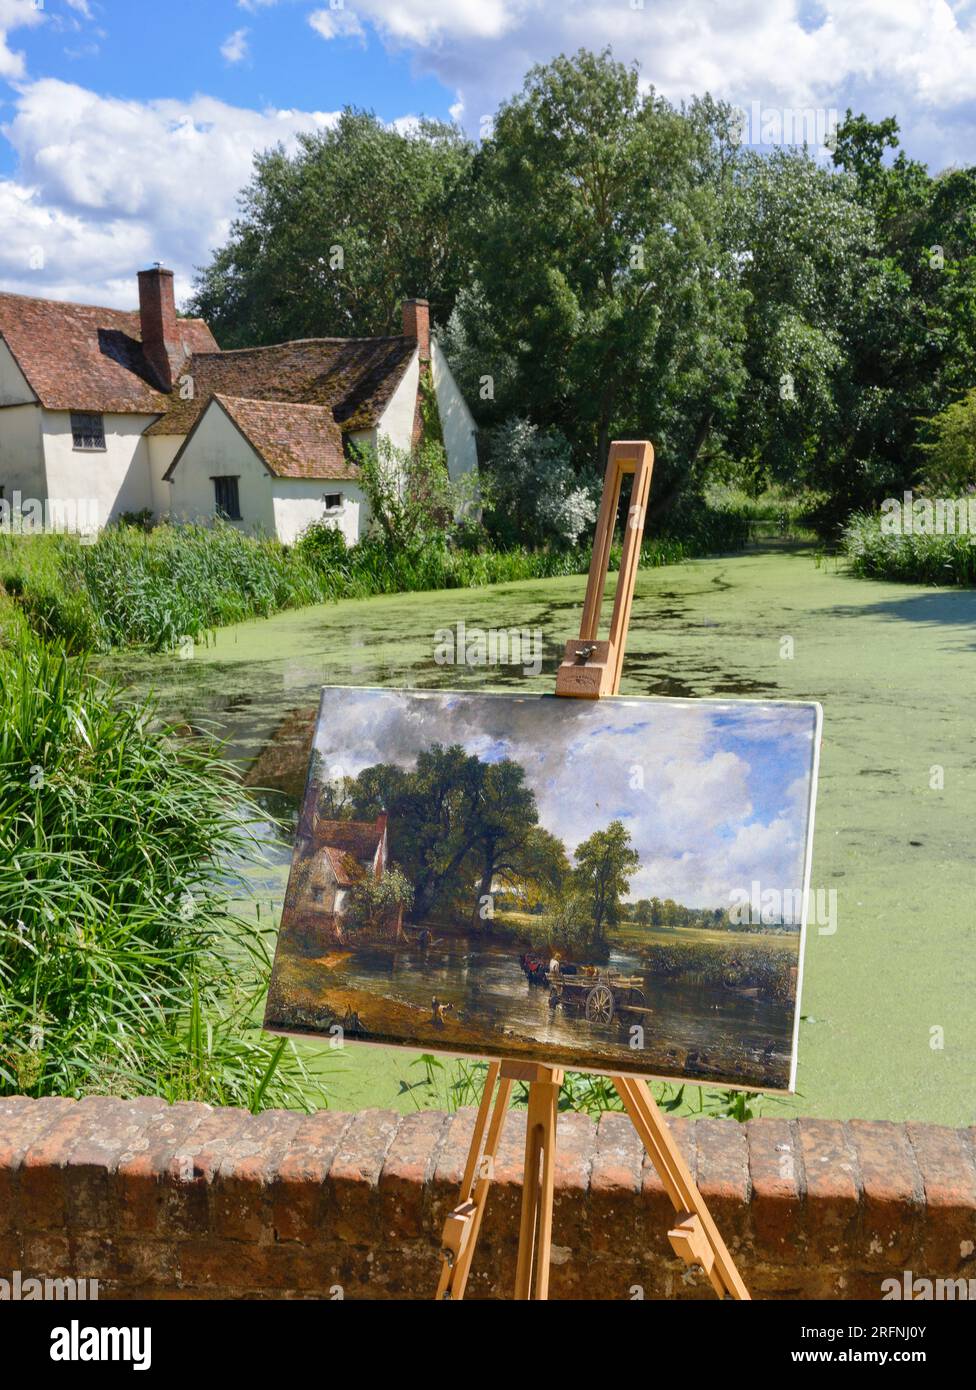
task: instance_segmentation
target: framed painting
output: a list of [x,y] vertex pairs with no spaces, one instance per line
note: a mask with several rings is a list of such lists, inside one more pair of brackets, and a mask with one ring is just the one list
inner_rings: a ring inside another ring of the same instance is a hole
[[268,997],[265,1025],[270,1031],[349,1038],[428,1051],[541,1061],[556,1066],[775,1090],[793,1089],[821,720],[819,704],[614,697],[589,702],[534,695],[434,692],[326,687],[322,695]]

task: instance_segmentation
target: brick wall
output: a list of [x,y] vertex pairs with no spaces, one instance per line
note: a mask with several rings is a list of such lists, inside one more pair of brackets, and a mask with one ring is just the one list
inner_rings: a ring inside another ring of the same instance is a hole
[[[387,1111],[249,1114],[243,1111],[141,1099],[28,1100],[0,1099],[0,1276],[98,1278],[103,1296],[328,1296],[338,1285],[346,1298],[427,1297],[437,1283],[437,1235],[456,1194],[474,1112],[397,1114]],[[742,1125],[729,1121],[673,1122],[682,1149],[754,1297],[880,1297],[882,1279],[910,1269],[915,1277],[976,1279],[976,1132],[887,1123],[761,1120]],[[597,1125],[579,1114],[560,1118],[551,1297],[628,1298],[636,1284],[649,1296],[712,1297],[709,1287],[674,1258],[665,1238],[672,1211],[627,1119],[610,1113]],[[513,1280],[525,1112],[514,1112],[508,1122],[468,1296],[508,1295]]]

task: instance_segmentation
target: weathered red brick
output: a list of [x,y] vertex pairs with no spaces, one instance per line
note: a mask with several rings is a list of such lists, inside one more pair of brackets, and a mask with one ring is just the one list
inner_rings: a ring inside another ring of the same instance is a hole
[[797,1125],[805,1177],[805,1199],[801,1215],[804,1237],[810,1256],[826,1263],[839,1261],[852,1242],[854,1226],[859,1212],[860,1190],[855,1151],[844,1124],[836,1121],[804,1119]]
[[354,1117],[349,1114],[322,1110],[310,1116],[302,1116],[278,1164],[271,1191],[271,1210],[274,1239],[281,1241],[299,1241],[309,1245],[320,1243],[334,1234],[326,1208],[326,1186],[335,1154]]
[[370,1109],[358,1113],[342,1138],[333,1160],[330,1175],[331,1212],[339,1238],[358,1244],[371,1243],[375,1237],[372,1218],[375,1198],[384,1162],[396,1132],[399,1117],[392,1111]]
[[64,1178],[69,1224],[75,1232],[91,1231],[114,1232],[117,1220],[118,1202],[114,1181],[121,1155],[133,1144],[138,1144],[145,1134],[148,1121],[153,1114],[166,1109],[165,1101],[155,1098],[144,1097],[133,1099],[106,1099],[88,1112],[82,1132],[70,1147],[64,1165]]
[[921,1227],[919,1248],[924,1269],[915,1271],[932,1277],[962,1275],[975,1277],[976,1263],[976,1167],[964,1134],[947,1128],[909,1123],[906,1128],[922,1180],[925,1202],[925,1220]]
[[117,1228],[122,1235],[153,1235],[158,1232],[167,1198],[167,1184],[177,1153],[183,1153],[190,1136],[204,1118],[212,1113],[211,1107],[201,1103],[186,1102],[167,1106],[149,1116],[143,1133],[119,1155],[115,1178],[117,1209]]
[[[474,1117],[366,1112],[360,1115],[225,1112],[205,1106],[89,1098],[80,1102],[0,1101],[0,1185],[12,1209],[7,1234],[0,1234],[0,1263],[40,1278],[99,1278],[103,1296],[198,1297],[414,1297],[434,1292],[443,1212],[453,1205]],[[881,1123],[761,1120],[742,1127],[729,1121],[681,1122],[672,1126],[726,1242],[754,1297],[880,1298],[883,1280],[910,1268],[916,1278],[968,1278],[976,1243],[976,1162],[967,1132]],[[665,1240],[673,1212],[627,1118],[610,1113],[596,1127],[583,1115],[562,1116],[559,1123],[551,1291],[553,1297],[619,1299],[646,1297],[711,1298],[709,1284],[677,1262]],[[504,1297],[512,1289],[521,1194],[525,1109],[508,1114],[485,1221],[468,1289],[469,1297]],[[748,1214],[747,1240],[738,1238]]]
[[111,1102],[99,1097],[88,1097],[58,1109],[53,1123],[43,1129],[22,1154],[18,1175],[19,1221],[23,1230],[60,1230],[65,1227],[68,1216],[64,1170],[74,1143],[85,1134],[88,1126],[111,1108]]
[[855,1147],[863,1191],[860,1237],[857,1259],[873,1267],[896,1265],[900,1268],[910,1267],[916,1243],[916,1220],[921,1208],[923,1193],[913,1151],[904,1127],[890,1122],[866,1122],[853,1120],[849,1127]]
[[792,1122],[778,1119],[766,1119],[760,1122],[753,1121],[746,1124],[749,1152],[749,1168],[754,1194],[751,1214],[754,1239],[777,1258],[788,1263],[805,1258],[799,1221],[803,1190],[803,1162]]
[[429,1223],[425,1199],[430,1177],[435,1167],[438,1148],[446,1131],[447,1117],[440,1113],[427,1111],[407,1115],[399,1124],[385,1159],[379,1182],[381,1214],[384,1229],[395,1235],[421,1235]]
[[250,1117],[247,1111],[236,1109],[213,1109],[201,1117],[170,1156],[164,1184],[165,1195],[158,1214],[159,1230],[172,1235],[198,1235],[210,1227],[209,1192],[215,1173],[236,1137]]
[[592,1161],[588,1215],[592,1250],[604,1252],[622,1248],[629,1243],[638,1206],[633,1198],[642,1191],[643,1146],[628,1117],[620,1112],[603,1112],[599,1120],[596,1147]]
[[268,1192],[278,1167],[299,1124],[300,1115],[271,1109],[256,1116],[247,1116],[239,1131],[229,1140],[215,1173],[211,1194],[211,1228],[217,1236],[256,1241],[271,1227],[267,1210]]
[[33,1100],[23,1097],[0,1098],[0,1235],[15,1228],[14,1218],[18,1205],[15,1194],[17,1172],[21,1165],[24,1154],[34,1141],[50,1128],[64,1111],[72,1108],[75,1102],[66,1098],[54,1098],[43,1100]]

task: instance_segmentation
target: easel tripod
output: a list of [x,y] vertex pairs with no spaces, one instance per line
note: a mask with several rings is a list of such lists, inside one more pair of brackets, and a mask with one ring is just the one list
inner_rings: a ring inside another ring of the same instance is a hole
[[[491,1061],[463,1174],[459,1203],[446,1220],[442,1241],[442,1268],[436,1298],[452,1300],[463,1298],[494,1172],[494,1165],[514,1082],[529,1083],[522,1203],[515,1294],[519,1300],[544,1300],[548,1296],[554,1185],[557,1103],[564,1070],[535,1062]],[[579,638],[567,643],[556,684],[556,695],[588,699],[618,693],[653,465],[653,448],[648,441],[619,441],[611,444]],[[746,1300],[750,1297],[666,1123],[644,1080],[619,1074],[611,1079],[678,1216],[667,1236],[675,1253],[691,1266],[700,1266],[719,1297]],[[597,638],[615,521],[624,476],[634,475],[609,636],[605,642]]]

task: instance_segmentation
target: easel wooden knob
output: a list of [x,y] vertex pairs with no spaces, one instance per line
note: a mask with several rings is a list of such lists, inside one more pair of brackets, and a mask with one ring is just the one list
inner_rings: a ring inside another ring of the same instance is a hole
[[[519,1299],[547,1299],[550,1266],[557,1106],[563,1071],[541,1063],[492,1061],[489,1068],[465,1167],[459,1204],[447,1219],[442,1244],[442,1267],[437,1299],[463,1298],[494,1169],[494,1163],[514,1080],[528,1082],[529,1092],[522,1205],[515,1296]],[[566,643],[565,654],[557,674],[556,695],[593,699],[619,693],[622,665],[635,587],[654,457],[649,441],[616,441],[610,449],[579,638]],[[748,1301],[749,1294],[646,1082],[633,1076],[610,1077],[679,1217],[668,1234],[673,1251],[689,1266],[701,1268],[718,1296]],[[608,641],[597,638],[623,477],[634,475]]]

